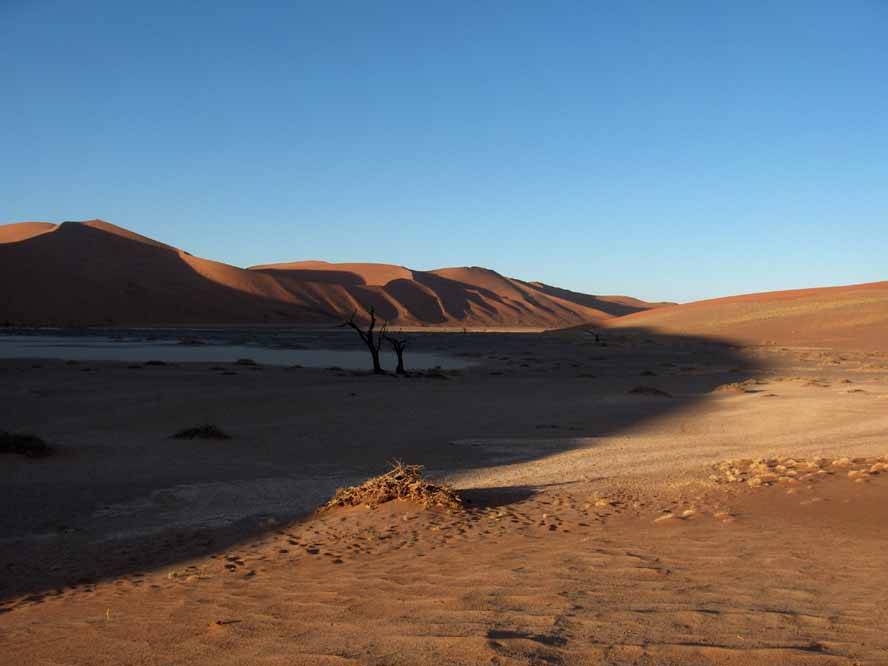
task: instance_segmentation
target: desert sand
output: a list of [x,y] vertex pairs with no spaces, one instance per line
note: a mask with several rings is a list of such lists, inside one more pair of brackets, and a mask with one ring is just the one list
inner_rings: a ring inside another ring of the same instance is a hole
[[[470,368],[400,378],[336,369],[186,363],[159,365],[23,360],[0,361],[4,429],[39,433],[57,449],[40,460],[4,455],[0,472],[6,500],[0,519],[0,664],[760,664],[819,665],[882,664],[888,662],[888,595],[881,577],[888,563],[888,354],[878,350],[798,346],[715,344],[706,336],[667,334],[638,327],[602,330],[600,342],[584,331],[523,334],[421,334],[413,348],[447,352],[475,362]],[[465,510],[429,509],[405,502],[317,511],[336,489],[384,472],[392,458],[425,465],[428,476],[451,483],[465,499]],[[208,421],[232,436],[228,440],[172,439],[170,434]]]
[[253,325],[337,323],[351,316],[366,318],[371,308],[391,325],[420,327],[545,329],[600,321],[659,305],[625,297],[598,297],[508,278],[490,270],[476,267],[423,271],[381,264],[332,264],[314,261],[266,265],[245,269],[205,259],[101,220],[55,224],[31,222],[0,226],[0,323],[27,326]]
[[618,328],[645,327],[664,334],[706,336],[755,344],[827,346],[833,348],[888,350],[888,281],[856,285],[768,292],[714,299],[666,307],[660,310],[636,313],[612,322]]

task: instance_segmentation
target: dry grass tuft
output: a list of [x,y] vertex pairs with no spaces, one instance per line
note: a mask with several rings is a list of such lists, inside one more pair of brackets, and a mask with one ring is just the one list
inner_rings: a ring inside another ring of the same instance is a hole
[[627,391],[627,394],[671,398],[671,394],[663,390],[653,387],[644,385],[640,385],[632,388]]
[[750,392],[747,388],[748,384],[744,382],[735,382],[719,385],[711,391],[720,393],[724,392],[743,393]]
[[365,506],[372,508],[384,503],[394,500],[411,501],[427,508],[436,507],[458,510],[462,508],[462,500],[452,488],[445,484],[435,484],[423,478],[422,473],[423,466],[417,465],[405,465],[399,461],[394,461],[392,470],[382,475],[371,479],[358,486],[337,489],[336,495],[322,508],[327,509],[349,506]]
[[232,437],[216,426],[208,423],[199,426],[183,429],[173,434],[171,438],[180,439],[206,439],[227,440]]

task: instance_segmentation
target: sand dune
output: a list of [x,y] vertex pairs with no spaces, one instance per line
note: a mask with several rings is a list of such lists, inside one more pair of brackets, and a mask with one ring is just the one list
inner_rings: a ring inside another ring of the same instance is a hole
[[25,240],[54,230],[58,225],[45,222],[23,222],[15,224],[0,225],[0,244],[13,243]]
[[593,296],[556,287],[540,282],[533,282],[529,285],[549,295],[554,296],[580,304],[595,308],[617,317],[642,311],[657,307],[663,307],[677,304],[670,302],[649,303],[633,297],[614,295],[597,295]]
[[[0,226],[0,309],[3,321],[26,325],[278,324],[335,322],[353,313],[364,318],[372,307],[381,318],[400,326],[551,328],[605,320],[615,314],[611,304],[591,296],[509,279],[487,269],[467,268],[425,272],[392,265],[366,263],[333,264],[315,261],[256,266],[249,270],[193,256],[187,252],[101,220],[60,223],[30,222]],[[630,308],[634,311],[651,305],[636,301]]]
[[825,346],[843,349],[888,350],[888,281],[847,286],[757,293],[695,302],[636,313],[608,322],[608,327],[619,328],[646,327],[663,333],[684,335],[711,336],[758,344]]
[[332,305],[339,316],[344,316],[355,310],[365,314],[371,305],[387,319],[407,324],[468,325],[519,327],[551,327],[562,321],[600,322],[613,316],[659,305],[622,297],[597,297],[506,277],[489,269],[478,267],[447,268],[428,271],[416,271],[400,266],[364,263],[333,263],[310,261],[256,266],[250,269],[272,275],[293,290],[304,289],[306,283],[333,285],[340,288],[339,297]]
[[592,324],[611,328],[644,327],[670,334],[719,337],[754,344],[805,345],[878,350],[888,349],[888,282],[743,295],[684,304],[650,303],[626,296],[603,296],[576,292],[538,282],[518,280],[481,267],[455,267],[424,271],[388,264],[309,261],[260,265],[245,269],[193,256],[185,251],[100,220],[61,223],[29,222],[0,226],[0,309],[3,321],[27,325],[152,325],[333,323],[354,314],[365,318],[370,309],[395,326],[458,328],[560,328]]
[[[0,308],[4,320],[25,324],[78,325],[235,323],[259,323],[297,319],[320,321],[323,317],[291,299],[278,283],[263,275],[193,257],[182,251],[100,221],[66,222],[16,241],[0,244]],[[29,229],[3,227],[3,239],[23,236]]]

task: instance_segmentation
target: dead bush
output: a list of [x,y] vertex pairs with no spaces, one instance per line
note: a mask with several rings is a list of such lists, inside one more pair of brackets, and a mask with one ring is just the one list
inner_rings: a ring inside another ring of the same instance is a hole
[[361,485],[338,489],[333,498],[325,505],[324,509],[351,506],[365,506],[372,508],[384,503],[395,500],[409,501],[421,505],[426,508],[437,507],[457,510],[462,508],[462,500],[452,488],[445,484],[435,484],[422,477],[423,466],[417,465],[405,465],[397,460],[390,471],[380,476],[368,480]]

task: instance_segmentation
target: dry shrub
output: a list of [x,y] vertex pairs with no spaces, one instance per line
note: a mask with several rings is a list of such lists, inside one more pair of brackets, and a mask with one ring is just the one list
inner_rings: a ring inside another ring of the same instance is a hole
[[417,465],[405,465],[399,461],[395,461],[391,470],[383,475],[370,479],[361,485],[338,489],[333,498],[325,505],[324,509],[349,506],[365,506],[372,508],[389,501],[396,500],[410,501],[421,505],[426,508],[437,507],[457,510],[462,508],[462,500],[452,488],[445,484],[435,484],[423,478],[422,473],[423,466]]
[[671,394],[655,387],[640,385],[627,390],[629,394],[671,398]]
[[53,449],[41,437],[27,433],[16,433],[0,431],[0,454],[16,454],[31,458],[36,458],[47,457],[53,453]]
[[181,439],[208,439],[227,440],[232,437],[216,426],[208,423],[202,425],[184,429],[179,431],[172,435],[172,438]]
[[714,388],[712,392],[725,392],[744,393],[748,392],[747,385],[743,382],[736,382],[732,383],[728,383],[720,385]]

